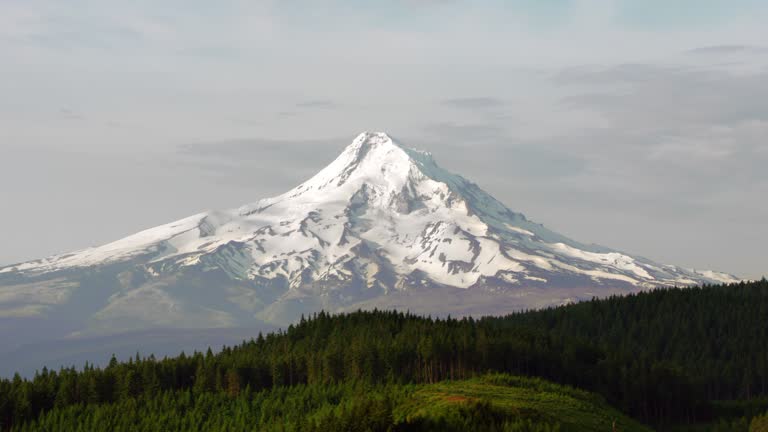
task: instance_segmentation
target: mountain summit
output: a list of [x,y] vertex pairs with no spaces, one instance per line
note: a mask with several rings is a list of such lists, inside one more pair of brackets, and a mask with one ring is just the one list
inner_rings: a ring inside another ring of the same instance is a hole
[[527,219],[523,214],[512,211],[471,182],[439,167],[429,153],[410,149],[382,132],[360,134],[334,161],[309,180],[286,193],[231,210],[206,212],[154,228],[109,244],[0,269],[0,317],[59,317],[73,323],[68,334],[101,333],[162,327],[202,328],[243,326],[255,321],[284,324],[321,309],[334,311],[362,307],[398,307],[424,313],[464,315],[498,313],[668,285],[687,285],[733,281],[734,277],[719,272],[689,270],[661,264],[610,249],[575,242]]

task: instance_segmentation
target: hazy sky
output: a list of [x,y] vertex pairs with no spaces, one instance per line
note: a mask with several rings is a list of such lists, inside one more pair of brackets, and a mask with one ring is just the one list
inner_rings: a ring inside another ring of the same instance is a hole
[[432,151],[440,164],[473,180],[516,211],[577,240],[598,243],[663,262],[757,277],[768,271],[768,1],[675,0],[333,1],[119,1],[0,0],[0,265],[104,243],[205,209],[233,207],[287,190],[325,166],[362,130],[384,130],[411,146]]

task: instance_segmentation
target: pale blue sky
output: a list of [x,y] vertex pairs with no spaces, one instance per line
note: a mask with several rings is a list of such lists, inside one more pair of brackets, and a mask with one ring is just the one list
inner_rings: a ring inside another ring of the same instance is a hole
[[750,278],[766,274],[764,249],[768,234],[768,52],[768,1],[653,0],[647,1],[474,1],[406,0],[382,2],[326,1],[102,1],[0,0],[0,188],[2,198],[0,265],[105,242],[209,208],[232,207],[289,189],[328,162],[361,130],[385,130],[412,146],[430,149],[444,166],[474,180],[513,209],[578,240],[598,243],[674,264],[727,271]]

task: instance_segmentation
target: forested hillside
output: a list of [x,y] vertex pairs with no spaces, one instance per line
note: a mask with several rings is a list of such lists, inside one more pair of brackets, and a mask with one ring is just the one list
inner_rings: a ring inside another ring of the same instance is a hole
[[[122,364],[114,359],[108,367],[43,371],[31,380],[16,378],[0,381],[0,421],[4,428],[29,422],[44,413],[45,422],[63,415],[104,415],[116,406],[151,405],[150,411],[179,400],[207,398],[214,403],[236,404],[243,394],[254,395],[265,389],[301,387],[322,393],[333,386],[360,385],[378,386],[438,383],[442,381],[467,379],[491,371],[541,377],[601,394],[611,405],[653,426],[707,422],[720,415],[713,401],[731,399],[750,400],[765,412],[760,397],[768,396],[768,282],[764,281],[688,289],[667,289],[575,304],[553,309],[478,319],[435,319],[398,312],[372,311],[340,315],[318,314],[280,332],[259,336],[236,347],[226,347],[219,353],[197,353],[164,360],[138,357]],[[169,415],[184,416],[195,410],[171,410]]]
[[468,380],[416,385],[374,385],[363,383],[323,384],[284,386],[253,393],[249,388],[235,392],[197,392],[193,390],[169,391],[126,399],[110,404],[76,404],[44,414],[36,421],[13,429],[19,431],[81,430],[122,432],[188,431],[389,431],[482,432],[490,431],[541,432],[569,431],[590,432],[609,430],[615,425],[626,432],[646,432],[650,430],[605,404],[603,398],[587,392],[557,385],[538,379],[492,374]]

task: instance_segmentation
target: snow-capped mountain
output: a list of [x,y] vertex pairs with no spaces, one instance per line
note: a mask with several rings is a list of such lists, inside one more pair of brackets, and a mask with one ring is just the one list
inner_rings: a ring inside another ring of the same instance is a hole
[[256,321],[284,324],[321,309],[334,311],[362,307],[399,307],[423,313],[464,315],[507,312],[524,307],[538,307],[602,295],[663,286],[735,281],[734,276],[710,271],[697,271],[661,264],[610,249],[576,242],[527,219],[523,214],[512,211],[471,182],[439,167],[429,153],[409,149],[384,133],[362,133],[333,162],[309,180],[286,193],[231,210],[206,212],[141,232],[110,244],[0,269],[0,317],[53,318],[68,323],[59,330],[67,334],[88,334],[160,327],[199,328],[242,326]]

